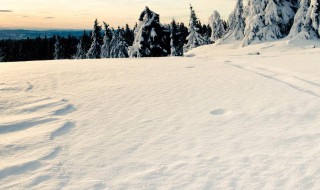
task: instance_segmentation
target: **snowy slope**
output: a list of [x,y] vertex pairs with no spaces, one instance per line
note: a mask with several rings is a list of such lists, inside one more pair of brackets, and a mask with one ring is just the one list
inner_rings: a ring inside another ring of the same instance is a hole
[[234,45],[218,45],[204,46],[196,49],[183,58],[162,58],[48,61],[16,63],[0,63],[0,189],[176,189],[318,189],[320,181],[320,49],[311,46],[320,47],[318,43],[312,42],[297,46],[294,42],[283,41],[271,42],[237,49]]

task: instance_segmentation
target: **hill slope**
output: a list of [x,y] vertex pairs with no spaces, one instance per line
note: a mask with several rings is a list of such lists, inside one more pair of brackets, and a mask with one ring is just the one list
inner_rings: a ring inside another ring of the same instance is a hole
[[315,189],[320,186],[320,49],[314,48],[307,44],[296,47],[286,41],[281,41],[238,49],[230,45],[216,45],[201,47],[191,52],[184,58],[164,58],[51,61],[0,64],[0,189]]

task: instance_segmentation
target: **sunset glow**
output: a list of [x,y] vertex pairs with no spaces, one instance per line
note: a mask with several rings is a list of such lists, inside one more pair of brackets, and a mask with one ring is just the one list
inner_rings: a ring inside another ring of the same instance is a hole
[[2,0],[0,7],[0,28],[12,28],[35,29],[84,29],[91,28],[94,19],[96,18],[101,21],[105,21],[114,27],[125,25],[127,23],[132,26],[137,20],[140,13],[144,8],[144,6],[148,6],[154,11],[160,14],[161,22],[168,23],[173,18],[181,22],[187,22],[189,15],[189,3],[192,3],[201,22],[207,23],[208,18],[213,11],[217,10],[221,13],[222,17],[226,19],[233,8],[236,0],[188,0],[190,1],[182,0],[163,0],[159,1],[133,0],[56,0],[52,1],[44,0]]

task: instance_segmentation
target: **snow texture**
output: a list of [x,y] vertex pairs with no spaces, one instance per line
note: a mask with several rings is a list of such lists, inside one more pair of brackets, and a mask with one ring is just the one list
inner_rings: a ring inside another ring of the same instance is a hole
[[0,63],[0,189],[12,190],[21,189],[108,189],[185,189],[318,189],[320,185],[320,85],[319,65],[320,45],[318,41],[289,41],[281,40],[237,49],[233,44],[211,45],[200,47],[188,52],[187,57],[128,59],[65,60],[7,63]]

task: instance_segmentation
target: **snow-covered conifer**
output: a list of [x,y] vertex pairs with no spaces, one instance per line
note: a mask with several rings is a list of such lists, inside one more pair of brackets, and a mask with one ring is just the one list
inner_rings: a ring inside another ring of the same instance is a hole
[[76,59],[85,59],[86,57],[86,53],[84,49],[83,50],[84,45],[82,39],[80,39],[79,43],[77,45],[77,49],[76,53],[74,57]]
[[124,36],[128,45],[131,46],[133,44],[134,38],[134,30],[130,29],[129,25],[127,24],[126,24],[124,32]]
[[158,14],[152,11],[147,7],[144,10],[141,14],[139,19],[139,23],[135,30],[135,38],[132,46],[129,47],[129,56],[132,57],[155,57],[164,56],[168,55],[168,51],[164,48],[164,44],[162,40],[163,34],[163,29],[160,23],[159,16]]
[[257,42],[279,39],[287,35],[287,28],[291,26],[292,20],[294,16],[293,4],[289,1],[281,0],[249,0],[246,8],[245,15],[247,16],[246,21],[246,25],[244,35],[245,35],[241,45],[245,46]]
[[53,59],[55,60],[62,59],[62,47],[60,43],[60,40],[58,36],[55,36],[55,41],[54,48]]
[[308,39],[319,38],[320,33],[319,32],[320,11],[319,8],[320,0],[301,0],[299,9],[296,15],[295,19],[296,23],[293,26],[290,33],[290,37],[294,38],[297,37],[304,39]]
[[91,47],[89,47],[90,43],[90,38],[86,32],[87,31],[84,31],[82,37],[80,39],[79,43],[77,45],[77,50],[75,56],[74,54],[74,59],[84,59],[86,58],[86,54],[87,50]]
[[108,24],[104,22],[104,26],[105,30],[103,40],[103,44],[101,48],[101,58],[109,58],[110,56],[111,46],[112,34],[109,28],[109,25]]
[[189,34],[186,39],[187,41],[187,42],[184,46],[184,52],[187,52],[196,47],[206,44],[205,40],[201,34],[199,32],[199,22],[195,12],[193,9],[193,8],[190,4],[190,12],[191,10],[189,26],[188,30]]
[[111,58],[124,58],[128,57],[128,45],[125,36],[125,31],[122,27],[122,29],[120,29],[120,26],[117,30],[113,31],[113,35],[112,39],[110,43],[111,44],[110,55]]
[[217,40],[221,38],[225,35],[225,31],[226,32],[224,27],[223,22],[218,11],[214,11],[212,15],[210,16],[209,20],[209,24],[211,28],[211,36],[210,38],[213,43]]
[[102,28],[99,24],[97,20],[97,18],[94,23],[94,27],[92,33],[91,39],[92,41],[91,46],[86,55],[87,58],[90,59],[95,59],[100,58],[101,52],[101,46],[103,39],[102,41],[101,32]]
[[224,39],[230,39],[239,40],[244,38],[244,36],[245,22],[244,17],[243,0],[237,0],[236,6],[235,7],[232,13],[230,14],[228,22],[229,25],[228,30],[225,36],[224,35]]
[[128,48],[129,46],[125,37],[125,31],[124,29],[120,29],[118,33],[118,37],[117,50],[117,58],[125,58],[129,57],[128,52]]
[[311,2],[308,13],[307,18],[309,17],[310,19],[311,26],[314,31],[318,36],[319,38],[320,34],[320,0],[311,0]]
[[177,25],[175,20],[173,19],[170,26],[170,42],[171,52],[171,56],[181,56],[181,51],[179,51],[179,41],[178,30]]

